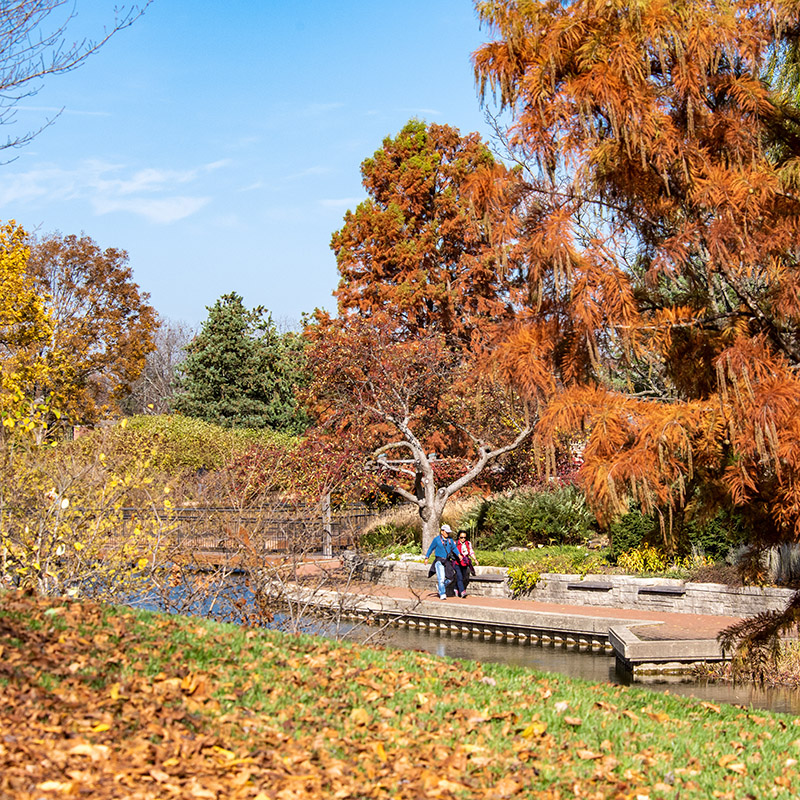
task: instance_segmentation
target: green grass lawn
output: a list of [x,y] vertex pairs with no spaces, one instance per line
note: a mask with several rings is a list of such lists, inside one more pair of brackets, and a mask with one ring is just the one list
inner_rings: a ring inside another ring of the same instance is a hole
[[443,798],[739,798],[794,797],[800,789],[800,726],[793,717],[722,706],[617,686],[598,685],[520,668],[443,659],[420,653],[378,649],[126,609],[7,593],[0,595],[0,752],[0,797],[27,799],[70,796],[153,798]]

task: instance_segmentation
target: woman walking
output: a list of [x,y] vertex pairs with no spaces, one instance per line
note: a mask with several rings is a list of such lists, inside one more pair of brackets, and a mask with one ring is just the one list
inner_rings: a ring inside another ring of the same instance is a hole
[[470,575],[474,573],[474,566],[478,564],[473,547],[468,537],[468,532],[462,529],[458,531],[458,537],[456,545],[458,560],[454,567],[461,577],[459,589],[459,597],[466,597],[466,589],[468,585]]

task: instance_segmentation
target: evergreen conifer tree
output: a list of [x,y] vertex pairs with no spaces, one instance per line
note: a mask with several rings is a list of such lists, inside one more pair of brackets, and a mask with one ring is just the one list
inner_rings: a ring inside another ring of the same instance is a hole
[[305,381],[302,368],[302,349],[298,344],[296,335],[279,333],[266,309],[260,306],[249,311],[244,305],[242,297],[234,292],[222,296],[211,308],[201,331],[187,347],[187,358],[181,367],[180,390],[173,406],[177,412],[228,427],[268,428],[293,433],[302,431],[308,425],[305,413],[297,408],[294,395],[295,387]]

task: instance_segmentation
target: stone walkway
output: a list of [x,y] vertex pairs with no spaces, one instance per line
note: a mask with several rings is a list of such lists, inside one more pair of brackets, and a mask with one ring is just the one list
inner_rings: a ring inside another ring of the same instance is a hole
[[412,599],[416,598],[426,605],[436,606],[440,611],[447,607],[464,608],[470,607],[503,610],[508,610],[509,622],[513,621],[515,612],[534,612],[546,617],[558,615],[603,619],[614,618],[625,621],[630,630],[643,640],[715,640],[720,631],[741,620],[736,617],[704,615],[638,610],[599,606],[570,605],[536,602],[526,600],[477,596],[469,596],[465,598],[449,597],[445,600],[440,600],[436,591],[415,593],[409,589],[370,584],[353,587],[350,591],[376,598]]

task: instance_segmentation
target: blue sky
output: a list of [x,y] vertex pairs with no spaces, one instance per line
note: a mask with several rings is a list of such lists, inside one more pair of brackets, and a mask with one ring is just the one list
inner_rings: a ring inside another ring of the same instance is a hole
[[[155,0],[143,17],[75,72],[47,79],[40,93],[22,103],[12,135],[38,126],[52,110],[65,108],[58,120],[0,169],[0,216],[39,232],[86,233],[103,246],[127,249],[136,281],[162,316],[196,326],[206,317],[206,308],[225,292],[239,291],[248,306],[265,305],[278,322],[291,324],[316,307],[336,309],[331,293],[337,284],[335,258],[329,247],[331,233],[341,226],[344,213],[364,198],[358,165],[412,117],[488,134],[474,85],[470,54],[484,41],[471,0],[341,0]],[[75,31],[96,34],[113,18],[113,2],[78,0]]]

